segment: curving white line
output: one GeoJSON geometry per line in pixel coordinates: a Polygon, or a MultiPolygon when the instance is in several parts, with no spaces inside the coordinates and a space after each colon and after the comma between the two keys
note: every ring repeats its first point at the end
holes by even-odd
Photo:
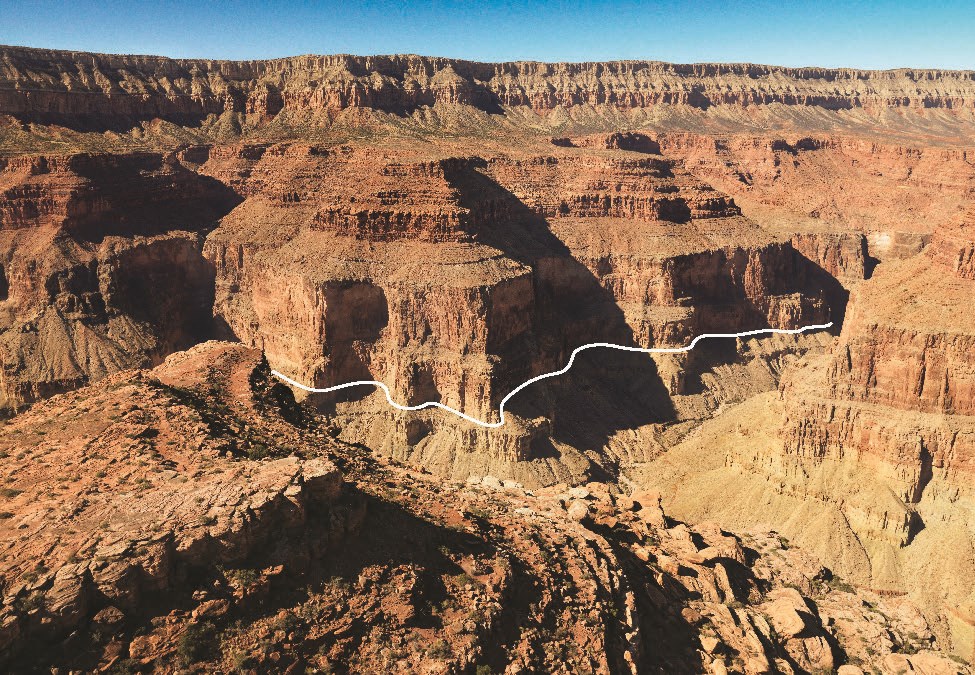
{"type": "Polygon", "coordinates": [[[808,325],[795,329],[781,329],[767,328],[735,333],[710,333],[696,336],[688,346],[671,348],[648,348],[632,347],[609,343],[588,343],[573,350],[565,367],[560,370],[539,375],[524,382],[505,396],[499,406],[499,422],[491,423],[474,418],[460,411],[435,401],[430,401],[414,406],[401,405],[392,400],[389,388],[382,382],[371,380],[354,381],[325,388],[315,388],[304,385],[275,370],[271,370],[272,374],[295,387],[311,393],[328,393],[355,386],[372,385],[382,389],[389,404],[396,409],[406,411],[415,411],[433,407],[439,408],[485,428],[499,428],[505,424],[504,408],[507,402],[520,391],[532,384],[541,380],[565,374],[572,366],[577,355],[586,350],[594,348],[606,348],[629,352],[654,353],[682,353],[691,351],[699,341],[710,338],[736,338],[768,334],[785,334],[792,335],[810,331],[826,329],[833,326],[833,321],[825,324],[808,325]]]}

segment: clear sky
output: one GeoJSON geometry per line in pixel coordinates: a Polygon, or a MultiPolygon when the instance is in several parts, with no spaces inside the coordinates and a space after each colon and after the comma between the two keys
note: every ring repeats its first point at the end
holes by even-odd
{"type": "Polygon", "coordinates": [[[644,59],[678,62],[751,62],[790,65],[846,66],[867,68],[928,67],[975,69],[975,0],[826,2],[777,0],[677,2],[673,1],[503,2],[435,0],[429,2],[252,0],[233,2],[158,0],[151,2],[123,2],[117,0],[50,2],[0,0],[0,43],[102,52],[231,59],[267,58],[312,53],[390,54],[413,53],[489,61],[518,60],[569,61],[644,59]]]}

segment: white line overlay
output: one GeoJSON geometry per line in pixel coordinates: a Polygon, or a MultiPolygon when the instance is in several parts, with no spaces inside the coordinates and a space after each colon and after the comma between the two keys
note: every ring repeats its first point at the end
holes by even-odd
{"type": "Polygon", "coordinates": [[[505,406],[508,401],[523,389],[541,380],[562,375],[570,370],[577,355],[583,351],[595,348],[603,348],[651,354],[658,353],[683,353],[691,351],[701,340],[712,338],[738,338],[769,334],[778,334],[793,335],[805,332],[827,329],[833,326],[832,322],[824,324],[807,325],[796,329],[783,329],[767,328],[735,333],[709,333],[696,336],[688,346],[669,348],[646,348],[625,346],[611,343],[587,343],[573,350],[567,364],[560,370],[542,374],[527,380],[505,396],[498,407],[499,421],[493,423],[480,420],[439,402],[431,401],[412,406],[404,406],[393,401],[390,390],[385,383],[372,380],[355,381],[324,388],[313,388],[296,381],[276,370],[270,371],[275,376],[295,387],[311,393],[328,393],[352,387],[372,385],[382,389],[390,406],[403,411],[416,411],[434,407],[442,409],[477,425],[487,428],[499,428],[505,424],[505,406]]]}

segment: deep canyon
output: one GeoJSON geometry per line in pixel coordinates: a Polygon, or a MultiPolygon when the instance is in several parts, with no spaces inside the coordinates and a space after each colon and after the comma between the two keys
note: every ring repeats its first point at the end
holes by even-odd
{"type": "Polygon", "coordinates": [[[970,672],[975,652],[975,130],[975,73],[970,71],[821,69],[732,64],[470,62],[415,56],[306,56],[245,63],[0,47],[0,464],[5,481],[0,516],[0,659],[11,667],[170,673],[179,664],[196,672],[681,672],[970,672]],[[314,387],[377,379],[405,406],[433,400],[493,422],[501,399],[523,381],[562,367],[577,346],[596,341],[643,347],[681,347],[700,334],[828,323],[830,331],[707,341],[685,355],[586,351],[569,374],[533,385],[510,400],[503,428],[483,429],[439,410],[397,411],[371,386],[308,396],[273,379],[271,368],[314,387]]]}

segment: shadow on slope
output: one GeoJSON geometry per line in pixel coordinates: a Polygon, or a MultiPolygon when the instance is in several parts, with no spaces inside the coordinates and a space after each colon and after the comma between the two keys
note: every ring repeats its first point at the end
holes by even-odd
{"type": "MultiPolygon", "coordinates": [[[[498,383],[495,407],[506,394],[531,377],[565,367],[574,348],[596,341],[635,347],[634,334],[610,290],[604,287],[592,271],[574,257],[568,247],[552,232],[545,218],[483,172],[488,162],[477,157],[450,172],[446,178],[459,191],[459,203],[471,211],[467,227],[477,242],[495,248],[532,269],[534,304],[531,333],[506,342],[489,344],[489,352],[498,356],[507,367],[504,380],[498,383]]],[[[676,413],[653,360],[647,355],[600,349],[582,353],[569,373],[528,387],[508,402],[507,409],[526,418],[541,415],[554,419],[554,438],[582,447],[600,449],[617,431],[675,419],[676,413]],[[561,415],[586,415],[585,438],[580,438],[559,422],[561,415]]]]}

